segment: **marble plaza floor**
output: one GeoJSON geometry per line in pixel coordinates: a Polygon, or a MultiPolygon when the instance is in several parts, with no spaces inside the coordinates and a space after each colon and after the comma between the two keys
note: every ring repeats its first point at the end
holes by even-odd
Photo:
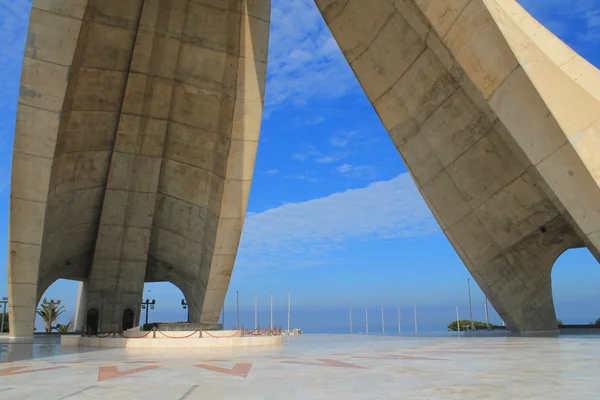
{"type": "Polygon", "coordinates": [[[461,337],[429,338],[334,335],[306,335],[298,337],[288,337],[284,346],[212,350],[196,349],[119,349],[61,348],[56,339],[36,338],[34,344],[8,344],[0,338],[0,399],[14,400],[25,399],[176,399],[240,399],[244,400],[279,399],[596,399],[600,392],[600,335],[568,336],[557,338],[481,337],[461,337]]]}

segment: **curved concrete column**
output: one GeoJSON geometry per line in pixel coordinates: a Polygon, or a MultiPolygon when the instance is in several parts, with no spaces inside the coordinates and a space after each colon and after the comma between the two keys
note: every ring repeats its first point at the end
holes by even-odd
{"type": "Polygon", "coordinates": [[[568,248],[585,245],[598,257],[600,220],[600,190],[599,159],[591,154],[592,143],[599,143],[598,72],[535,21],[514,0],[316,0],[317,5],[366,93],[403,158],[420,191],[447,236],[475,279],[512,330],[556,330],[550,279],[551,268],[556,258],[568,248]]]}
{"type": "Polygon", "coordinates": [[[266,71],[270,1],[239,0],[208,2],[185,0],[34,0],[25,58],[15,140],[11,210],[9,280],[11,336],[31,336],[37,297],[58,278],[85,280],[87,308],[99,311],[100,332],[120,328],[124,309],[139,310],[144,282],[166,274],[168,280],[186,281],[186,296],[191,299],[190,316],[196,322],[216,323],[230,275],[237,250],[252,176],[260,126],[266,71]]]}

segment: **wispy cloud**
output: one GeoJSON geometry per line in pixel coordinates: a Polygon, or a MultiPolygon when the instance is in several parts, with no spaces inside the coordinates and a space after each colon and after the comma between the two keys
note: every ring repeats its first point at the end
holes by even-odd
{"type": "Polygon", "coordinates": [[[291,155],[292,160],[301,161],[306,161],[313,158],[318,157],[321,155],[321,154],[314,145],[304,144],[301,150],[291,155]]]}
{"type": "Polygon", "coordinates": [[[270,170],[266,170],[265,173],[269,175],[274,175],[279,173],[279,170],[277,169],[268,169],[270,170]]]}
{"type": "Polygon", "coordinates": [[[439,228],[408,173],[404,173],[388,181],[375,182],[364,188],[351,190],[304,202],[288,204],[259,213],[248,214],[244,228],[236,265],[238,273],[264,273],[277,269],[325,266],[331,259],[333,250],[344,248],[350,241],[357,240],[384,239],[398,239],[423,236],[439,232],[439,228]]]}
{"type": "Polygon", "coordinates": [[[339,148],[343,148],[347,146],[348,144],[348,140],[346,139],[334,136],[330,138],[330,144],[335,147],[339,148]]]}
{"type": "Polygon", "coordinates": [[[274,0],[272,6],[270,48],[265,111],[265,117],[285,104],[304,104],[311,98],[330,99],[339,97],[345,94],[355,79],[336,42],[329,32],[313,0],[274,0]]]}
{"type": "Polygon", "coordinates": [[[347,153],[342,153],[338,154],[321,157],[316,159],[315,162],[321,164],[328,164],[333,163],[339,161],[348,157],[350,155],[347,153]]]}
{"type": "Polygon", "coordinates": [[[337,172],[347,177],[353,178],[372,179],[375,177],[376,173],[374,167],[366,165],[354,165],[347,163],[337,166],[335,169],[337,172]]]}
{"type": "Polygon", "coordinates": [[[313,175],[310,171],[304,171],[306,172],[302,173],[287,175],[287,178],[293,179],[310,182],[311,183],[316,183],[320,181],[320,179],[314,176],[313,175]]]}

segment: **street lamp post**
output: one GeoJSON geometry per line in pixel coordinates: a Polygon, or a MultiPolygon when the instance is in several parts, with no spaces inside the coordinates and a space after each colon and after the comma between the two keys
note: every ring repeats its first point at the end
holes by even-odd
{"type": "Polygon", "coordinates": [[[56,306],[60,305],[61,301],[60,299],[54,300],[55,299],[50,299],[50,301],[47,301],[47,298],[44,298],[42,304],[49,306],[48,325],[47,332],[51,332],[52,328],[51,324],[52,322],[52,316],[55,312],[55,306],[56,306]]]}
{"type": "Polygon", "coordinates": [[[6,316],[6,309],[8,302],[8,297],[3,297],[1,301],[0,300],[0,304],[3,304],[3,310],[2,319],[0,323],[0,333],[3,333],[4,331],[4,323],[6,316]]]}
{"type": "MultiPolygon", "coordinates": [[[[153,300],[151,301],[148,299],[147,298],[145,302],[142,302],[142,309],[145,309],[146,311],[145,324],[147,325],[148,323],[149,309],[154,309],[154,307],[156,303],[155,299],[151,299],[153,300]]],[[[183,299],[182,301],[182,306],[183,304],[183,299]]],[[[187,306],[187,303],[184,305],[187,306]]]]}

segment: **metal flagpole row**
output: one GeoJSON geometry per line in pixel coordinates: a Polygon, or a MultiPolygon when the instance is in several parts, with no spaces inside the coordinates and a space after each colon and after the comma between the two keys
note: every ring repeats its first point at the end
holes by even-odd
{"type": "MultiPolygon", "coordinates": [[[[398,328],[398,333],[399,337],[402,333],[401,320],[401,312],[400,307],[397,308],[398,328]]],[[[365,308],[365,332],[367,336],[369,333],[368,308],[365,308]]],[[[382,335],[385,335],[385,323],[384,306],[381,310],[382,330],[382,335]]],[[[415,304],[414,308],[414,312],[415,334],[418,334],[417,308],[415,304]]],[[[350,333],[353,334],[353,325],[352,308],[349,311],[349,319],[350,333]]],[[[457,310],[458,313],[458,307],[457,310]]]]}

